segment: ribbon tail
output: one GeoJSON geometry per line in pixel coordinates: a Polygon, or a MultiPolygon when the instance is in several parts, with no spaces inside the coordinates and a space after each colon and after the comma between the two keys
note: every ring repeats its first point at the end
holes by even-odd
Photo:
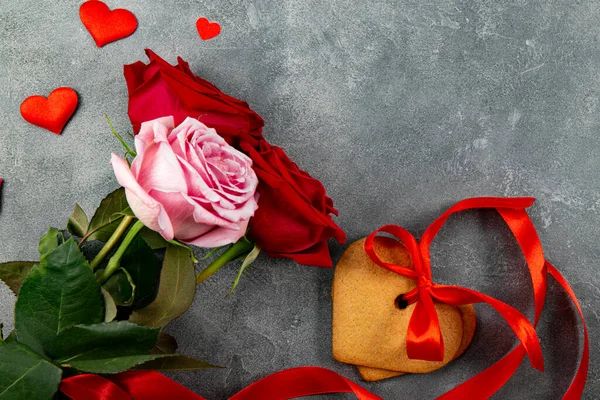
{"type": "Polygon", "coordinates": [[[407,337],[407,352],[408,358],[429,361],[443,361],[444,357],[444,344],[438,317],[433,300],[427,289],[420,289],[419,300],[417,301],[408,326],[407,337]]]}
{"type": "Polygon", "coordinates": [[[336,393],[354,393],[359,400],[382,400],[382,399],[351,381],[332,371],[321,367],[300,367],[282,371],[266,377],[249,386],[230,398],[230,400],[259,400],[263,399],[276,400],[285,400],[294,398],[319,394],[336,393]]]}
{"type": "Polygon", "coordinates": [[[544,371],[543,361],[543,357],[538,337],[534,327],[532,325],[522,313],[505,303],[479,292],[469,289],[457,286],[435,285],[432,288],[432,296],[438,301],[456,306],[460,305],[478,303],[487,303],[502,315],[523,345],[529,357],[531,365],[540,371],[544,371]]]}
{"type": "MultiPolygon", "coordinates": [[[[547,269],[542,247],[534,225],[526,212],[518,208],[499,208],[497,210],[508,226],[515,237],[525,257],[533,286],[535,308],[534,327],[537,325],[543,308],[546,293],[547,269]]],[[[522,345],[519,345],[500,360],[482,372],[438,398],[438,400],[458,400],[469,398],[476,400],[487,399],[497,392],[515,373],[524,359],[526,353],[522,345]]]]}
{"type": "Polygon", "coordinates": [[[132,371],[118,374],[110,377],[113,382],[132,396],[132,399],[139,400],[162,400],[167,399],[190,400],[207,400],[163,375],[155,371],[132,371]]]}
{"type": "Polygon", "coordinates": [[[58,390],[68,397],[73,400],[134,400],[131,396],[117,385],[109,380],[98,375],[90,374],[85,374],[63,379],[58,390]]]}
{"type": "Polygon", "coordinates": [[[539,320],[545,302],[547,282],[547,275],[546,262],[540,240],[534,225],[526,211],[522,210],[506,209],[499,209],[497,210],[508,226],[515,237],[522,251],[525,258],[533,285],[535,311],[534,324],[539,320]]]}
{"type": "Polygon", "coordinates": [[[500,389],[514,374],[519,367],[524,358],[526,353],[522,345],[519,345],[500,360],[480,373],[476,375],[450,391],[436,398],[436,400],[461,400],[465,399],[476,400],[484,400],[488,399],[500,389]]]}
{"type": "Polygon", "coordinates": [[[548,263],[547,262],[548,272],[568,294],[576,308],[581,320],[583,326],[584,340],[583,350],[580,364],[577,370],[574,378],[566,393],[563,397],[563,400],[577,400],[581,398],[586,381],[589,367],[589,343],[588,332],[583,313],[579,303],[572,289],[566,280],[555,267],[548,263]]]}
{"type": "MultiPolygon", "coordinates": [[[[483,399],[487,399],[497,392],[514,374],[520,365],[526,353],[523,346],[519,345],[502,359],[479,374],[466,381],[452,390],[437,398],[437,400],[461,400],[467,398],[476,400],[483,399]]],[[[587,377],[589,366],[589,340],[587,328],[583,314],[577,298],[566,280],[555,267],[546,262],[548,272],[567,293],[577,310],[583,326],[584,339],[583,350],[580,363],[573,379],[567,391],[563,397],[563,400],[577,400],[581,398],[587,377]]]]}
{"type": "MultiPolygon", "coordinates": [[[[112,376],[108,379],[98,375],[86,374],[64,379],[60,386],[60,391],[73,400],[162,400],[167,399],[190,400],[206,400],[156,371],[131,371],[112,376]]],[[[230,400],[259,400],[263,399],[282,400],[318,394],[337,393],[354,393],[359,400],[384,400],[333,371],[319,367],[301,367],[282,371],[266,377],[252,384],[233,396],[230,400]]]]}

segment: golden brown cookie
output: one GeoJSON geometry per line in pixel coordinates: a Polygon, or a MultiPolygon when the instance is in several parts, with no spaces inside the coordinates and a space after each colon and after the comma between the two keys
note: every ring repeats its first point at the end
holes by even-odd
{"type": "MultiPolygon", "coordinates": [[[[466,305],[458,307],[460,313],[463,321],[463,337],[457,353],[453,358],[453,360],[461,356],[471,343],[476,329],[476,317],[474,307],[471,305],[466,305]]],[[[357,366],[359,372],[364,381],[371,382],[398,376],[404,375],[404,372],[393,371],[361,366],[357,366]]]]}
{"type": "MultiPolygon", "coordinates": [[[[349,246],[342,256],[336,267],[332,291],[333,302],[332,345],[334,358],[342,362],[392,371],[402,371],[410,373],[426,373],[441,368],[451,360],[460,348],[463,335],[463,321],[457,308],[446,304],[435,304],[444,342],[444,361],[436,362],[409,359],[406,350],[406,337],[409,321],[415,305],[410,305],[404,309],[399,309],[396,305],[396,298],[400,295],[408,292],[416,286],[413,280],[387,270],[373,263],[364,250],[364,238],[349,246]]],[[[397,241],[387,237],[377,237],[374,242],[375,251],[384,262],[411,267],[410,256],[404,246],[397,241]]]]}

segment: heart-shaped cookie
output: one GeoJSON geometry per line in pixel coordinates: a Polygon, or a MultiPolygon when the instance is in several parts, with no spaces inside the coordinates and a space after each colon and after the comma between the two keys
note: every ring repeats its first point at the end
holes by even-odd
{"type": "Polygon", "coordinates": [[[99,48],[107,44],[126,37],[134,33],[137,28],[137,19],[133,13],[124,9],[116,9],[111,11],[109,7],[101,1],[97,0],[90,0],[83,3],[80,8],[80,19],[91,35],[99,48]]]}
{"type": "Polygon", "coordinates": [[[27,122],[55,133],[60,134],[78,106],[78,98],[77,94],[73,89],[66,87],[60,87],[51,92],[48,98],[38,95],[29,97],[23,101],[20,107],[21,114],[27,122]]]}
{"type": "MultiPolygon", "coordinates": [[[[380,267],[371,261],[364,249],[365,238],[349,246],[342,256],[336,267],[332,290],[333,304],[333,324],[332,341],[334,358],[342,362],[385,370],[412,373],[426,373],[441,368],[454,358],[460,348],[463,336],[463,322],[459,310],[455,307],[444,304],[435,304],[444,343],[444,359],[440,362],[409,359],[406,348],[407,331],[414,304],[401,309],[397,306],[397,300],[401,295],[410,291],[416,286],[414,281],[380,267]]],[[[412,263],[409,253],[399,242],[387,237],[376,237],[374,243],[376,252],[384,262],[411,267],[412,263]]]]}
{"type": "MultiPolygon", "coordinates": [[[[463,335],[459,349],[453,358],[453,360],[461,356],[466,350],[472,342],[476,328],[476,316],[474,308],[471,304],[458,307],[463,323],[463,335]]],[[[405,372],[393,371],[369,367],[357,366],[357,368],[363,380],[370,382],[381,380],[406,374],[405,372]]]]}
{"type": "Polygon", "coordinates": [[[219,35],[221,31],[220,25],[216,22],[210,22],[207,18],[203,17],[197,20],[196,24],[197,30],[202,40],[208,40],[213,38],[219,35]]]}

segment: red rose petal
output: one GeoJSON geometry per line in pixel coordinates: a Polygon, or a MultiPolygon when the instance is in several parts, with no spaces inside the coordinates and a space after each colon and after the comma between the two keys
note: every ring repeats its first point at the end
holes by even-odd
{"type": "Polygon", "coordinates": [[[202,17],[197,20],[196,25],[199,34],[202,40],[208,40],[213,38],[219,35],[221,31],[220,25],[216,22],[211,22],[206,18],[202,17]]]}
{"type": "Polygon", "coordinates": [[[107,44],[126,37],[134,33],[137,28],[137,19],[133,13],[124,9],[116,9],[111,11],[107,5],[101,1],[97,0],[91,0],[82,4],[80,8],[80,19],[95,41],[98,47],[102,47],[107,44]]]}
{"type": "Polygon", "coordinates": [[[38,95],[29,97],[22,102],[20,109],[21,114],[27,122],[55,133],[59,135],[77,108],[78,102],[78,98],[77,94],[73,89],[66,87],[60,87],[51,92],[48,98],[38,95]]]}

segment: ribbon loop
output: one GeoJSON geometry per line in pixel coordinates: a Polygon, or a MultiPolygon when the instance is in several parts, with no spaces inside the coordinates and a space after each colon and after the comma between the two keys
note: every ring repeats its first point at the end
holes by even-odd
{"type": "MultiPolygon", "coordinates": [[[[366,252],[374,263],[386,269],[408,278],[415,280],[422,276],[422,261],[419,252],[418,245],[415,238],[407,231],[403,228],[395,225],[385,225],[377,230],[367,237],[364,247],[366,252]],[[381,232],[388,233],[397,239],[406,247],[410,254],[413,262],[413,268],[387,263],[379,258],[374,249],[374,240],[378,233],[381,232]]],[[[430,274],[428,278],[432,278],[430,274]]]]}

